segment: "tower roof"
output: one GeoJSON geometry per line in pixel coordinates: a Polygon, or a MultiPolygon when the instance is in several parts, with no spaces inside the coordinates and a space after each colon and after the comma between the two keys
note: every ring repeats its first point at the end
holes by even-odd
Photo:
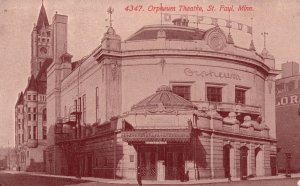
{"type": "Polygon", "coordinates": [[[44,25],[45,27],[49,26],[49,24],[45,8],[43,4],[42,4],[39,14],[39,15],[37,23],[37,30],[41,29],[43,26],[44,25]]]}
{"type": "Polygon", "coordinates": [[[33,75],[32,75],[28,83],[28,85],[25,91],[25,92],[28,91],[37,91],[37,88],[36,81],[33,75]]]}
{"type": "Polygon", "coordinates": [[[17,106],[18,105],[22,105],[24,101],[23,93],[22,91],[19,95],[16,105],[17,106]]]}

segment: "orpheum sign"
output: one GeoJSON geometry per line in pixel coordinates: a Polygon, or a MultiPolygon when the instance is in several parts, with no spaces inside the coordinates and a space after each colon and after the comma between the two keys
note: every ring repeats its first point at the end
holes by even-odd
{"type": "Polygon", "coordinates": [[[300,103],[300,94],[295,94],[297,95],[291,95],[279,97],[276,98],[276,106],[281,106],[285,105],[298,104],[300,103]]]}

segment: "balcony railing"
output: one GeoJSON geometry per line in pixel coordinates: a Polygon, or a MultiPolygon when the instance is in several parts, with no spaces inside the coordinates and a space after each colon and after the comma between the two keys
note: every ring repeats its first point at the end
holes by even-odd
{"type": "Polygon", "coordinates": [[[209,109],[210,105],[213,105],[214,107],[217,111],[230,112],[246,113],[251,114],[260,114],[261,112],[261,107],[259,106],[249,105],[233,103],[221,102],[217,102],[199,101],[194,101],[193,103],[197,106],[199,110],[201,110],[205,111],[209,109]]]}

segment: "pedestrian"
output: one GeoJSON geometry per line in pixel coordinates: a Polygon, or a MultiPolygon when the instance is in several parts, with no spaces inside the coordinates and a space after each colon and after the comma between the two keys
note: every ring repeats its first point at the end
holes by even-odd
{"type": "Polygon", "coordinates": [[[179,172],[180,177],[180,181],[183,182],[184,182],[185,176],[184,164],[183,166],[182,164],[182,168],[181,166],[179,172]]]}
{"type": "Polygon", "coordinates": [[[189,181],[189,171],[186,171],[185,177],[185,181],[189,181]]]}
{"type": "Polygon", "coordinates": [[[228,176],[228,180],[229,182],[232,181],[231,178],[231,174],[229,172],[228,176]]]}
{"type": "Polygon", "coordinates": [[[137,177],[138,185],[141,186],[142,186],[142,179],[140,167],[138,165],[137,170],[137,177]]]}

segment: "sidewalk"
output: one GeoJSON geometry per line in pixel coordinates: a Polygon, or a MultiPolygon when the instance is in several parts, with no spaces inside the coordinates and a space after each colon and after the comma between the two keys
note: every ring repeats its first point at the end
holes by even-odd
{"type": "MultiPolygon", "coordinates": [[[[187,182],[181,182],[178,180],[169,180],[161,181],[143,180],[143,185],[158,185],[156,184],[162,185],[166,184],[167,185],[193,185],[203,183],[215,183],[228,182],[228,179],[222,178],[220,179],[209,179],[195,180],[191,180],[187,182]]],[[[81,180],[84,180],[94,182],[92,183],[85,183],[81,185],[93,185],[99,183],[121,184],[137,184],[137,180],[120,180],[108,179],[92,177],[81,177],[81,180]]],[[[76,179],[80,179],[73,176],[53,175],[43,173],[25,172],[21,171],[1,171],[3,172],[11,174],[25,174],[35,176],[54,177],[61,178],[76,179]]],[[[255,180],[276,179],[280,179],[287,178],[282,174],[277,176],[273,176],[255,177],[248,180],[255,180]]],[[[291,177],[294,178],[300,178],[300,173],[296,173],[298,174],[292,174],[291,177]]],[[[240,181],[240,178],[232,178],[232,181],[240,181]]]]}

